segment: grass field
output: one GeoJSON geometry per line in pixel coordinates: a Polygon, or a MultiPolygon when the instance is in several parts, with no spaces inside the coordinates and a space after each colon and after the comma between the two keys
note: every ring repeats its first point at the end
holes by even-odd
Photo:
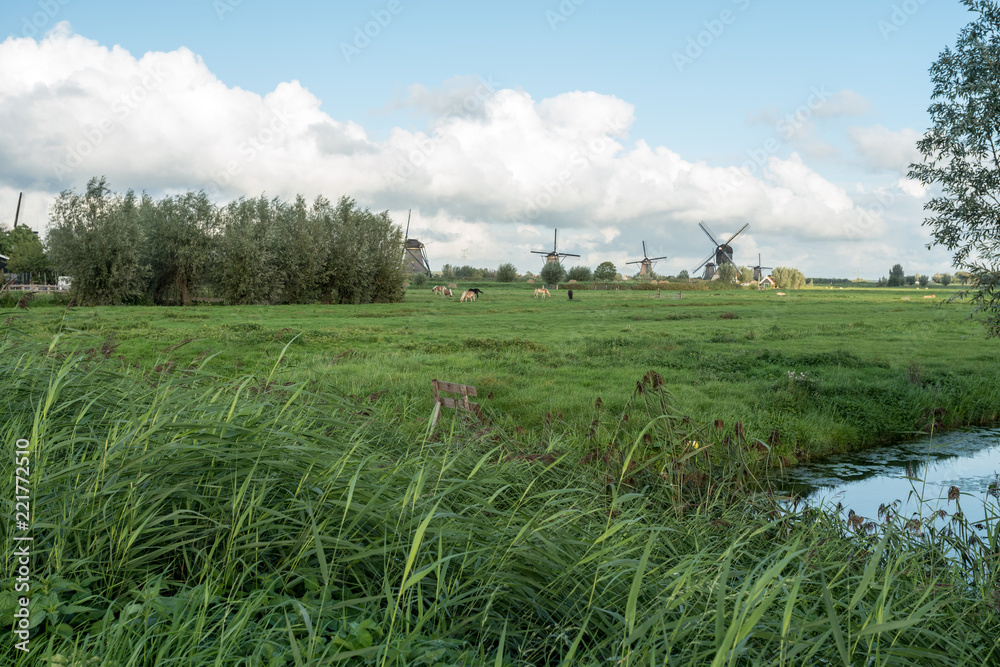
{"type": "MultiPolygon", "coordinates": [[[[424,438],[417,418],[430,411],[423,398],[356,400],[326,383],[346,381],[336,365],[321,372],[315,358],[335,353],[307,332],[347,330],[361,312],[419,318],[493,321],[470,337],[508,340],[499,314],[458,312],[459,305],[431,303],[330,313],[330,309],[248,310],[234,317],[227,309],[205,309],[218,347],[228,324],[246,324],[253,313],[290,319],[308,335],[288,370],[275,372],[280,347],[262,323],[260,341],[228,344],[226,365],[244,359],[238,374],[215,369],[153,370],[164,361],[124,365],[101,343],[113,329],[98,330],[90,354],[64,354],[74,341],[41,336],[59,317],[38,307],[15,324],[37,327],[38,342],[8,332],[0,342],[0,441],[28,440],[27,463],[0,457],[4,510],[13,517],[16,464],[30,480],[31,521],[27,528],[0,522],[0,540],[31,535],[29,573],[11,556],[0,561],[0,619],[10,628],[20,607],[15,582],[30,582],[28,653],[16,649],[13,633],[0,644],[0,663],[22,666],[318,667],[328,665],[515,667],[593,665],[996,665],[1000,627],[1000,515],[994,498],[958,497],[953,514],[916,521],[898,517],[847,523],[814,510],[790,511],[764,493],[770,460],[751,439],[708,429],[695,444],[681,408],[652,374],[636,398],[649,412],[641,425],[657,435],[655,443],[602,430],[589,440],[564,433],[541,454],[523,453],[519,435],[459,422],[424,438]],[[970,526],[960,509],[985,501],[985,522],[970,526]],[[253,350],[268,351],[258,372],[247,372],[253,350]]],[[[114,322],[125,358],[191,332],[190,311],[72,311],[67,324],[114,322]],[[146,331],[148,340],[126,334],[131,329],[146,331]]],[[[616,313],[704,312],[703,321],[720,308],[760,312],[765,301],[717,304],[708,301],[657,312],[640,299],[594,306],[621,328],[628,325],[616,313]]],[[[389,387],[393,374],[405,375],[405,351],[374,355],[355,330],[343,344],[399,368],[372,368],[353,388],[389,387]]],[[[555,300],[541,314],[583,325],[588,317],[555,300]]],[[[920,305],[902,314],[931,322],[942,312],[920,305]]],[[[529,338],[557,355],[558,333],[529,338]]],[[[381,334],[401,346],[407,340],[396,322],[381,334]]],[[[455,370],[483,352],[473,346],[460,352],[455,370]]],[[[895,308],[894,302],[871,300],[866,309],[895,308]]],[[[816,299],[816,308],[843,309],[843,304],[816,299]]],[[[666,327],[678,320],[640,320],[666,327]]]]}
{"type": "Polygon", "coordinates": [[[941,302],[956,291],[904,289],[808,289],[779,296],[773,291],[687,291],[677,300],[676,293],[577,291],[572,302],[560,291],[548,300],[531,298],[531,285],[485,285],[485,293],[476,304],[433,296],[429,289],[408,292],[403,303],[352,307],[301,306],[63,309],[38,307],[17,314],[9,326],[40,341],[63,330],[62,348],[82,349],[152,371],[180,372],[195,366],[230,376],[270,371],[286,345],[275,379],[280,381],[317,380],[357,397],[389,402],[421,419],[431,414],[431,379],[475,385],[491,422],[530,446],[550,446],[554,437],[581,440],[594,426],[609,423],[636,407],[633,390],[647,371],[660,373],[681,410],[702,425],[721,420],[727,430],[741,423],[749,437],[773,444],[787,461],[897,440],[935,424],[938,428],[994,422],[1000,417],[1000,386],[993,372],[998,359],[997,348],[968,317],[967,305],[941,302]]]}

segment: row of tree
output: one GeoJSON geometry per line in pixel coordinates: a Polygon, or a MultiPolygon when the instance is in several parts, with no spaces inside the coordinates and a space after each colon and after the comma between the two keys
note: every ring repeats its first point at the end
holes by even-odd
{"type": "Polygon", "coordinates": [[[969,271],[956,271],[954,275],[947,273],[937,273],[932,276],[921,274],[906,275],[901,264],[895,264],[890,271],[888,278],[884,277],[880,278],[877,283],[878,286],[895,287],[912,286],[918,284],[922,287],[926,287],[931,281],[946,287],[957,279],[963,286],[974,281],[974,275],[969,271]]]}
{"type": "Polygon", "coordinates": [[[401,301],[407,277],[402,267],[403,234],[386,212],[376,213],[358,207],[355,201],[344,196],[335,204],[319,196],[310,206],[301,196],[290,202],[264,197],[238,200],[218,207],[202,191],[156,199],[129,191],[123,195],[111,192],[104,178],[89,181],[85,194],[64,191],[52,207],[48,239],[51,261],[61,274],[72,276],[77,299],[84,304],[124,304],[146,302],[161,304],[190,304],[197,295],[216,297],[231,304],[334,302],[360,303],[401,301]]]}

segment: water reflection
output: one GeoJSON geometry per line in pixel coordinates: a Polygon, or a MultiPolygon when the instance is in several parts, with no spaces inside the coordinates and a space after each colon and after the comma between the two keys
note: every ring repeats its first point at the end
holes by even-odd
{"type": "MultiPolygon", "coordinates": [[[[980,514],[991,484],[996,484],[1000,470],[1000,428],[950,432],[904,444],[829,457],[788,471],[779,487],[805,500],[808,505],[834,507],[841,504],[845,513],[851,510],[867,519],[877,520],[880,506],[899,500],[898,514],[907,518],[915,513],[926,516],[939,509],[949,509],[947,499],[949,487],[957,486],[963,494],[960,501],[967,514],[980,514]]],[[[952,501],[950,511],[956,510],[952,501]]]]}

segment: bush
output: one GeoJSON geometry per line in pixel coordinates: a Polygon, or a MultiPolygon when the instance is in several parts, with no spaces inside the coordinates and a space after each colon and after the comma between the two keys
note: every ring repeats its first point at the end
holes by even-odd
{"type": "Polygon", "coordinates": [[[806,283],[805,275],[800,271],[796,269],[787,267],[778,267],[772,271],[771,277],[774,281],[777,288],[784,289],[800,289],[804,287],[806,283]]]}
{"type": "Polygon", "coordinates": [[[426,274],[421,273],[417,273],[410,276],[410,283],[413,287],[420,288],[424,287],[428,281],[426,274]]]}
{"type": "Polygon", "coordinates": [[[568,273],[568,279],[580,282],[589,282],[593,276],[591,269],[586,266],[573,266],[568,273]]]}
{"type": "Polygon", "coordinates": [[[496,271],[496,282],[509,283],[514,282],[517,276],[517,268],[511,263],[506,263],[499,265],[496,271]]]}

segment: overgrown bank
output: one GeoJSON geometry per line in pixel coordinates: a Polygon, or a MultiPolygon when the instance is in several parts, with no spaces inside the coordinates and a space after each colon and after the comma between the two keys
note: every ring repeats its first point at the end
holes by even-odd
{"type": "MultiPolygon", "coordinates": [[[[999,547],[994,504],[981,550],[957,516],[952,534],[922,542],[904,525],[846,527],[818,513],[782,513],[757,489],[763,452],[749,440],[717,438],[673,411],[660,377],[647,374],[642,395],[664,403],[643,437],[613,445],[610,433],[557,450],[526,452],[499,428],[478,433],[461,422],[426,439],[415,415],[378,402],[353,399],[318,381],[289,382],[276,360],[273,373],[224,377],[193,369],[183,373],[146,372],[7,339],[0,350],[0,432],[6,445],[25,437],[32,443],[32,654],[23,657],[6,641],[3,656],[16,664],[185,665],[308,665],[337,664],[442,665],[907,663],[986,664],[997,659],[998,605],[994,557],[999,547]],[[956,545],[973,557],[959,566],[942,555],[956,545]]],[[[14,562],[3,561],[0,609],[9,628],[14,610],[14,562]]],[[[4,480],[14,479],[12,459],[4,457],[4,480]]],[[[11,545],[12,525],[5,521],[2,538],[11,545]]]]}

